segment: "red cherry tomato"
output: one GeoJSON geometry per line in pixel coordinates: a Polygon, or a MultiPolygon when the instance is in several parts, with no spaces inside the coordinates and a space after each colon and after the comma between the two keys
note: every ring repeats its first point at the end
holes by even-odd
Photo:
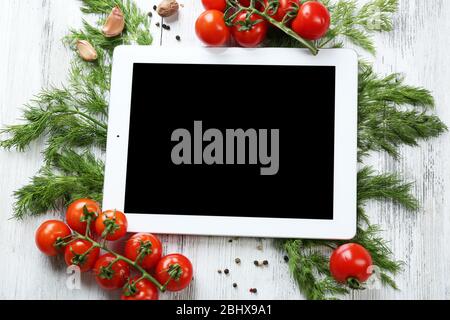
{"type": "Polygon", "coordinates": [[[95,232],[100,236],[105,237],[106,235],[106,240],[110,241],[114,241],[121,238],[126,235],[128,225],[126,217],[124,213],[120,211],[116,210],[108,210],[101,213],[95,222],[95,232]]]}
{"type": "Polygon", "coordinates": [[[193,273],[193,269],[192,264],[189,259],[184,256],[180,254],[169,254],[171,255],[164,256],[159,262],[156,267],[155,276],[159,283],[164,284],[170,279],[173,278],[168,282],[167,289],[169,291],[178,291],[182,290],[188,286],[192,280],[193,273]]]}
{"type": "Polygon", "coordinates": [[[37,230],[35,234],[35,241],[38,248],[43,253],[48,256],[55,256],[64,249],[55,245],[58,240],[67,237],[71,235],[71,230],[64,222],[55,220],[50,220],[41,224],[37,230]]]}
{"type": "Polygon", "coordinates": [[[100,251],[98,247],[91,250],[90,249],[93,245],[92,243],[86,240],[79,239],[72,242],[66,246],[65,251],[65,261],[68,266],[72,265],[76,265],[80,267],[81,272],[85,272],[92,269],[99,255],[100,251]],[[89,253],[85,254],[89,249],[89,253]]]}
{"type": "MultiPolygon", "coordinates": [[[[278,8],[274,13],[274,10],[269,10],[268,13],[271,17],[280,22],[283,21],[284,18],[293,8],[294,10],[295,6],[299,4],[299,0],[279,0],[279,3],[278,8]]],[[[269,3],[269,0],[264,0],[264,5],[266,8],[269,3]]]]}
{"type": "Polygon", "coordinates": [[[200,15],[197,20],[195,26],[196,33],[200,40],[207,45],[214,46],[222,46],[229,40],[230,34],[229,28],[226,26],[223,13],[217,10],[207,10],[200,15]]]}
{"type": "Polygon", "coordinates": [[[154,284],[147,279],[143,279],[134,284],[134,282],[140,277],[136,277],[129,281],[127,286],[121,296],[121,300],[158,300],[159,295],[158,290],[154,284]]]}
{"type": "Polygon", "coordinates": [[[98,215],[102,212],[98,203],[90,199],[80,199],[71,203],[67,209],[66,214],[66,220],[71,229],[79,233],[84,235],[86,232],[87,224],[87,220],[86,211],[92,216],[91,225],[93,228],[93,223],[98,215]]]}
{"type": "Polygon", "coordinates": [[[231,30],[234,38],[239,45],[243,47],[256,47],[265,39],[267,32],[268,27],[267,22],[263,20],[260,16],[256,14],[252,14],[247,22],[246,16],[247,18],[247,11],[243,11],[239,14],[238,14],[234,20],[234,24],[231,30]],[[237,23],[244,23],[242,25],[237,23]]]}
{"type": "Polygon", "coordinates": [[[107,290],[113,290],[118,289],[123,287],[127,281],[130,275],[130,270],[129,265],[125,262],[120,260],[115,262],[116,257],[112,254],[108,253],[99,257],[95,264],[94,271],[96,276],[96,280],[100,287],[107,290]],[[111,265],[109,269],[108,267],[111,265]],[[111,266],[112,261],[113,263],[111,266]]]}
{"type": "Polygon", "coordinates": [[[328,9],[321,3],[317,1],[308,1],[302,5],[299,9],[298,14],[292,22],[292,29],[300,36],[305,39],[310,40],[315,40],[319,39],[324,36],[327,32],[329,28],[330,24],[330,15],[328,9]]]}
{"type": "Polygon", "coordinates": [[[138,233],[134,235],[126,242],[124,251],[127,258],[135,262],[138,257],[138,264],[144,268],[144,269],[149,270],[155,266],[161,258],[162,252],[162,245],[159,239],[155,235],[148,233],[138,233]]]}
{"type": "Polygon", "coordinates": [[[223,12],[225,11],[226,7],[226,0],[202,0],[202,3],[205,9],[208,10],[217,10],[223,12]]]}
{"type": "Polygon", "coordinates": [[[358,244],[350,243],[338,247],[332,254],[330,261],[330,271],[332,275],[337,282],[343,283],[356,280],[360,283],[367,281],[371,275],[370,267],[372,266],[372,259],[370,253],[365,248],[358,244]]]}

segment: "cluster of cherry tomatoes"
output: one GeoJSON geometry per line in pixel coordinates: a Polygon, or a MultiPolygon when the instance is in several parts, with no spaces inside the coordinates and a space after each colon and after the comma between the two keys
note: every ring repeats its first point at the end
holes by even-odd
{"type": "Polygon", "coordinates": [[[107,290],[123,289],[121,300],[158,300],[158,290],[179,291],[185,288],[190,284],[193,274],[193,268],[189,259],[180,254],[170,254],[162,257],[162,243],[155,235],[148,233],[138,233],[131,236],[126,242],[123,256],[114,252],[106,246],[106,241],[116,241],[126,236],[128,224],[125,214],[117,210],[102,211],[98,203],[89,199],[80,199],[70,204],[66,213],[67,224],[62,221],[54,220],[45,221],[37,230],[35,238],[36,244],[40,251],[49,256],[55,256],[62,252],[67,265],[77,265],[82,273],[93,270],[98,285],[107,290]],[[136,270],[138,275],[132,275],[132,269],[136,270]],[[101,250],[106,251],[101,256],[101,250]]]}
{"type": "Polygon", "coordinates": [[[232,36],[239,45],[245,47],[255,47],[262,43],[266,37],[270,23],[267,18],[273,19],[274,23],[291,29],[301,37],[307,40],[317,40],[323,37],[328,31],[330,24],[330,15],[328,10],[321,2],[315,1],[287,0],[256,0],[254,8],[250,8],[250,0],[233,0],[236,4],[234,7],[227,4],[227,0],[201,0],[206,10],[198,17],[195,27],[196,33],[202,42],[210,46],[222,46],[226,44],[232,36]],[[226,21],[229,16],[233,17],[231,28],[227,25],[226,21]],[[254,9],[256,9],[260,14],[256,13],[254,9]],[[276,5],[273,2],[278,1],[276,5]]]}

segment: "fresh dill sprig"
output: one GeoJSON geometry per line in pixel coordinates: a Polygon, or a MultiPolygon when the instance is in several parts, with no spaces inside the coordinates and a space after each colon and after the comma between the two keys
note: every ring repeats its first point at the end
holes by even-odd
{"type": "Polygon", "coordinates": [[[328,46],[335,47],[342,47],[342,39],[346,39],[373,54],[376,52],[372,36],[373,32],[392,31],[392,14],[396,12],[398,7],[398,0],[372,0],[360,7],[358,5],[358,1],[354,0],[340,0],[336,2],[330,0],[321,1],[329,8],[332,17],[330,30],[324,38],[320,40],[318,47],[323,48],[328,46]]]}
{"type": "MultiPolygon", "coordinates": [[[[393,254],[385,240],[379,235],[381,231],[379,227],[371,224],[364,208],[367,202],[371,200],[388,200],[403,206],[410,210],[415,210],[419,207],[416,200],[411,194],[411,183],[405,183],[395,175],[391,174],[377,175],[370,167],[363,167],[358,174],[358,223],[357,234],[352,241],[365,247],[370,253],[379,273],[376,275],[383,285],[398,289],[396,284],[392,277],[402,270],[403,263],[394,259],[393,254]]],[[[347,293],[351,289],[344,284],[339,284],[333,281],[329,272],[329,260],[332,250],[345,243],[344,241],[316,240],[304,240],[290,239],[284,241],[282,245],[289,258],[291,271],[298,284],[301,291],[308,299],[335,299],[340,295],[347,293]]]]}
{"type": "MultiPolygon", "coordinates": [[[[398,146],[403,145],[417,145],[418,141],[438,136],[448,129],[437,116],[425,114],[434,107],[434,101],[430,93],[422,88],[417,88],[405,85],[398,75],[392,75],[385,78],[378,78],[368,66],[364,66],[360,71],[358,145],[359,162],[363,162],[363,156],[373,151],[385,151],[393,156],[398,157],[398,146]]],[[[376,174],[371,167],[363,167],[358,173],[358,211],[358,228],[357,235],[352,241],[361,244],[371,253],[375,265],[379,270],[378,277],[382,284],[397,289],[397,285],[392,277],[401,270],[402,263],[394,259],[391,251],[380,235],[380,228],[371,224],[364,208],[368,201],[376,200],[383,201],[391,201],[411,211],[418,210],[419,204],[411,192],[412,184],[405,182],[396,174],[376,174]]],[[[329,275],[318,277],[313,270],[324,266],[314,264],[303,271],[301,264],[293,262],[291,266],[291,270],[303,293],[309,298],[334,299],[340,294],[340,287],[333,287],[326,293],[322,288],[322,281],[328,282],[329,275]]],[[[298,240],[286,240],[284,245],[289,257],[302,262],[311,250],[318,252],[335,247],[344,243],[339,241],[331,241],[309,240],[306,248],[304,239],[300,247],[298,240]],[[294,251],[296,247],[298,252],[294,251]]],[[[313,264],[313,259],[308,261],[313,264]]]]}
{"type": "MultiPolygon", "coordinates": [[[[416,146],[419,140],[424,140],[436,137],[447,131],[446,125],[436,116],[430,113],[434,107],[434,100],[430,92],[424,88],[408,86],[400,74],[392,74],[382,78],[376,75],[370,65],[360,61],[359,76],[358,111],[359,115],[358,132],[358,159],[361,164],[365,156],[374,151],[384,151],[397,159],[399,155],[398,148],[402,145],[416,146]]],[[[394,174],[377,174],[370,167],[363,167],[358,174],[358,224],[357,235],[352,241],[361,244],[371,253],[375,265],[379,270],[378,278],[382,285],[398,288],[392,277],[401,271],[403,263],[394,259],[393,254],[386,242],[380,235],[380,228],[371,224],[365,210],[366,203],[371,200],[392,201],[412,211],[417,210],[419,205],[411,193],[412,184],[403,182],[401,178],[394,174]]],[[[320,41],[319,47],[343,47],[342,40],[346,38],[363,49],[375,54],[375,48],[371,36],[373,32],[393,30],[391,16],[397,10],[398,0],[372,0],[359,8],[356,0],[344,0],[334,1],[321,1],[329,7],[332,18],[332,26],[326,37],[320,41]]],[[[334,283],[329,287],[330,275],[318,271],[328,266],[331,249],[345,243],[341,241],[300,240],[285,240],[283,244],[289,258],[292,273],[304,295],[310,299],[334,299],[347,291],[341,291],[342,287],[334,283]],[[311,251],[322,255],[324,251],[329,251],[325,261],[314,259],[310,256],[311,251]]],[[[269,45],[282,46],[299,46],[290,39],[275,32],[269,36],[269,45]]]]}
{"type": "Polygon", "coordinates": [[[82,0],[82,4],[81,11],[86,14],[100,15],[97,26],[93,26],[83,19],[84,30],[71,30],[71,34],[66,37],[66,41],[74,43],[78,40],[88,40],[97,47],[102,48],[111,52],[118,45],[134,43],[141,45],[149,45],[153,42],[149,31],[150,27],[150,22],[149,17],[138,8],[134,1],[130,0],[82,0]],[[116,5],[121,8],[125,18],[125,29],[123,35],[119,37],[109,38],[104,37],[99,27],[104,23],[106,17],[116,5]]]}
{"type": "Polygon", "coordinates": [[[357,193],[357,202],[359,207],[363,208],[367,201],[374,200],[389,200],[397,203],[409,210],[413,211],[418,209],[419,205],[417,201],[411,194],[412,183],[405,183],[395,174],[376,174],[372,168],[368,167],[364,167],[358,172],[357,193]]]}
{"type": "MultiPolygon", "coordinates": [[[[321,40],[316,42],[318,49],[329,48],[340,48],[344,47],[343,40],[347,40],[353,43],[359,47],[373,54],[376,53],[374,42],[372,37],[375,32],[392,31],[392,14],[396,12],[398,5],[398,0],[372,0],[360,7],[357,0],[321,0],[329,9],[331,17],[331,24],[329,32],[321,40]]],[[[299,42],[280,31],[272,29],[270,30],[265,45],[272,47],[302,47],[299,42]]]]}
{"type": "Polygon", "coordinates": [[[401,271],[404,264],[402,261],[394,260],[392,252],[388,245],[387,241],[380,236],[381,228],[378,226],[370,225],[364,228],[358,226],[358,231],[356,236],[353,240],[353,242],[360,244],[370,252],[373,261],[373,265],[378,269],[379,274],[374,274],[379,277],[382,285],[389,286],[397,290],[398,288],[392,277],[396,275],[401,271]]]}
{"type": "Polygon", "coordinates": [[[430,92],[426,89],[409,86],[404,84],[404,78],[398,74],[392,74],[383,78],[376,75],[373,71],[372,67],[365,63],[360,63],[359,82],[359,99],[358,148],[360,160],[371,151],[385,151],[394,157],[398,158],[398,147],[403,144],[416,146],[418,140],[426,140],[438,136],[448,130],[446,126],[437,116],[427,113],[434,108],[434,100],[430,92]],[[405,110],[405,105],[409,107],[405,110]]]}
{"type": "Polygon", "coordinates": [[[60,154],[54,155],[51,163],[45,166],[40,170],[39,174],[32,178],[30,183],[15,192],[14,194],[17,200],[14,207],[15,217],[21,219],[30,214],[37,215],[53,210],[59,209],[66,204],[80,198],[90,198],[98,201],[102,201],[102,194],[104,174],[104,165],[100,160],[96,160],[94,156],[88,152],[82,154],[69,150],[65,150],[60,154]]]}
{"type": "Polygon", "coordinates": [[[0,131],[0,148],[24,151],[35,140],[45,136],[46,146],[43,151],[44,167],[27,185],[16,192],[15,217],[22,218],[27,215],[36,215],[62,206],[79,197],[88,197],[100,200],[102,196],[103,174],[103,163],[94,159],[91,150],[104,150],[106,146],[108,105],[111,73],[111,59],[114,48],[119,45],[136,43],[143,45],[151,44],[152,39],[149,30],[150,23],[148,15],[141,11],[132,0],[82,0],[82,9],[83,13],[98,15],[97,24],[91,25],[85,21],[81,30],[71,30],[69,35],[62,40],[74,53],[67,85],[59,88],[55,87],[44,89],[31,101],[25,107],[21,124],[8,126],[0,131]],[[126,26],[122,35],[112,38],[103,37],[101,29],[106,17],[115,6],[119,6],[124,14],[126,26]],[[89,40],[98,53],[98,59],[93,62],[84,62],[76,52],[76,44],[78,40],[89,40]]]}
{"type": "Polygon", "coordinates": [[[333,280],[330,274],[329,267],[329,259],[320,251],[316,243],[310,244],[307,241],[295,239],[297,240],[287,240],[282,242],[282,246],[289,258],[289,266],[294,278],[299,285],[299,289],[306,298],[310,300],[317,300],[332,299],[337,296],[348,293],[348,289],[333,280]]]}
{"type": "Polygon", "coordinates": [[[2,134],[6,134],[11,137],[0,142],[0,146],[7,149],[16,149],[23,152],[27,146],[34,141],[44,135],[47,137],[47,148],[44,152],[46,164],[52,159],[52,155],[58,152],[63,148],[69,148],[84,147],[89,148],[93,145],[98,146],[103,148],[106,144],[106,140],[107,126],[105,122],[82,110],[86,108],[87,104],[82,108],[75,104],[76,100],[71,92],[67,89],[53,89],[42,91],[26,108],[24,112],[24,124],[10,126],[0,131],[2,134]]]}

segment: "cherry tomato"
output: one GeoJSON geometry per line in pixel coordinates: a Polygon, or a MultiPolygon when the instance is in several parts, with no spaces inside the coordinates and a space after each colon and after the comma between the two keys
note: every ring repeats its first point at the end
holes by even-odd
{"type": "MultiPolygon", "coordinates": [[[[268,13],[271,17],[280,22],[283,21],[284,17],[297,5],[299,4],[299,0],[279,0],[279,3],[278,8],[275,13],[274,10],[269,10],[268,13]]],[[[264,5],[266,6],[268,5],[270,0],[264,0],[264,5]]]]}
{"type": "Polygon", "coordinates": [[[107,290],[111,290],[118,289],[123,287],[127,281],[130,275],[130,270],[129,265],[125,262],[120,260],[115,262],[116,257],[112,254],[108,253],[99,257],[94,266],[94,271],[96,276],[96,280],[100,287],[107,290]],[[111,266],[112,261],[113,263],[111,266]]]}
{"type": "Polygon", "coordinates": [[[267,32],[268,27],[267,22],[263,20],[260,16],[256,14],[252,14],[249,19],[251,21],[247,21],[247,11],[243,11],[237,15],[234,21],[234,25],[232,28],[232,33],[234,38],[239,45],[245,47],[255,47],[261,43],[265,39],[267,32]],[[244,23],[242,25],[237,23],[244,23]]]}
{"type": "Polygon", "coordinates": [[[207,45],[214,46],[222,46],[229,40],[230,34],[229,28],[225,24],[224,17],[223,13],[217,10],[207,10],[200,15],[197,20],[195,26],[196,33],[200,40],[207,45]]]}
{"type": "Polygon", "coordinates": [[[131,260],[135,262],[138,257],[138,264],[144,268],[144,269],[149,270],[155,266],[161,258],[162,252],[162,245],[160,241],[156,236],[149,233],[138,233],[134,235],[126,242],[124,252],[126,257],[131,260]]]}
{"type": "Polygon", "coordinates": [[[71,203],[68,208],[66,212],[66,220],[71,229],[79,233],[84,235],[86,233],[87,223],[87,218],[86,211],[91,217],[91,226],[93,226],[93,223],[98,215],[102,212],[98,203],[90,199],[80,199],[71,203]]]}
{"type": "Polygon", "coordinates": [[[365,282],[371,275],[370,267],[372,266],[372,259],[370,253],[365,248],[358,244],[350,243],[338,247],[332,254],[330,261],[330,271],[336,281],[342,283],[348,282],[350,283],[356,281],[360,283],[365,282]]]}
{"type": "Polygon", "coordinates": [[[35,234],[35,241],[38,248],[43,253],[48,256],[55,256],[62,251],[63,248],[56,245],[56,242],[60,239],[67,237],[71,235],[71,230],[64,222],[55,220],[50,220],[41,224],[37,230],[35,234]]]}
{"type": "Polygon", "coordinates": [[[78,239],[66,246],[65,251],[65,261],[68,266],[72,265],[76,265],[80,267],[81,272],[85,272],[91,270],[95,263],[98,257],[100,252],[100,248],[95,248],[89,251],[89,253],[85,254],[93,245],[92,243],[86,240],[78,239]]]}
{"type": "Polygon", "coordinates": [[[226,7],[226,0],[202,0],[202,3],[205,9],[208,10],[217,10],[223,12],[225,11],[226,7]]]}
{"type": "Polygon", "coordinates": [[[130,280],[121,297],[122,300],[158,300],[159,295],[158,290],[153,283],[146,279],[139,280],[138,282],[133,284],[133,282],[139,279],[139,277],[136,277],[130,280]]]}
{"type": "Polygon", "coordinates": [[[310,40],[315,40],[319,39],[324,36],[327,32],[329,28],[330,24],[330,15],[328,9],[321,3],[317,1],[309,1],[301,5],[299,9],[298,14],[292,22],[292,29],[300,36],[305,39],[310,40]]]}
{"type": "Polygon", "coordinates": [[[105,237],[106,235],[106,240],[110,241],[114,241],[121,238],[126,235],[128,225],[126,217],[124,213],[120,211],[116,210],[108,210],[101,213],[95,222],[95,232],[100,236],[105,237]]]}
{"type": "MultiPolygon", "coordinates": [[[[241,6],[247,7],[251,6],[250,5],[251,0],[238,0],[238,2],[239,2],[241,6]]],[[[261,2],[257,1],[256,1],[255,5],[256,9],[257,9],[261,11],[261,10],[263,6],[261,2]]]]}
{"type": "Polygon", "coordinates": [[[156,267],[155,274],[156,279],[162,284],[165,284],[168,280],[172,278],[169,282],[167,286],[167,291],[178,291],[182,290],[188,286],[192,280],[193,272],[193,268],[191,263],[189,259],[184,256],[180,254],[169,254],[171,255],[164,256],[159,262],[156,267]]]}

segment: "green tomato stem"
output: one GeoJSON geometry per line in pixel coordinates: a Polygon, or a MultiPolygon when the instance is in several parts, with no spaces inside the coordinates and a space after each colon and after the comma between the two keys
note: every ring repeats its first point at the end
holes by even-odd
{"type": "Polygon", "coordinates": [[[162,285],[152,276],[143,268],[137,263],[115,252],[110,249],[105,245],[103,245],[90,238],[77,233],[75,233],[77,238],[91,242],[94,246],[98,247],[109,253],[113,254],[116,258],[117,261],[123,261],[130,265],[140,272],[143,276],[140,278],[145,278],[151,282],[162,292],[166,291],[166,287],[162,285]]]}
{"type": "Polygon", "coordinates": [[[231,6],[238,9],[237,12],[233,13],[227,20],[232,21],[240,12],[245,11],[251,14],[256,14],[262,17],[276,27],[285,33],[299,42],[305,47],[308,48],[313,55],[318,55],[319,49],[315,46],[313,42],[306,40],[301,37],[291,29],[281,22],[277,21],[268,14],[268,10],[260,11],[253,6],[253,1],[249,7],[245,7],[241,5],[237,2],[232,1],[231,6]]]}

